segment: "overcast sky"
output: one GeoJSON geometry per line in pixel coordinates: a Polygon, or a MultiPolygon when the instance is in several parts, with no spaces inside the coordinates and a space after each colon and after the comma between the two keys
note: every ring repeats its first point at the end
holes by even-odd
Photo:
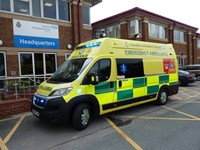
{"type": "Polygon", "coordinates": [[[190,0],[192,1],[184,0],[102,0],[102,2],[91,8],[91,23],[98,21],[102,19],[106,18],[133,8],[136,7],[155,13],[160,15],[180,22],[194,27],[199,28],[198,33],[200,33],[200,9],[199,0],[190,0]]]}

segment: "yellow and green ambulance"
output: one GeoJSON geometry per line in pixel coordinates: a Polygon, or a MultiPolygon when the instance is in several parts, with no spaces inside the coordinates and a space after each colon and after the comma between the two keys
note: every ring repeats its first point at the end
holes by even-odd
{"type": "Polygon", "coordinates": [[[74,127],[81,130],[85,128],[89,125],[92,116],[98,116],[110,112],[130,107],[149,102],[154,101],[158,104],[163,105],[167,103],[168,97],[177,93],[178,93],[178,67],[176,55],[172,45],[170,44],[162,44],[130,40],[126,40],[110,38],[103,38],[99,39],[93,40],[78,45],[71,55],[57,70],[48,80],[41,83],[33,97],[32,113],[36,116],[42,119],[50,119],[67,120],[72,121],[74,127]]]}

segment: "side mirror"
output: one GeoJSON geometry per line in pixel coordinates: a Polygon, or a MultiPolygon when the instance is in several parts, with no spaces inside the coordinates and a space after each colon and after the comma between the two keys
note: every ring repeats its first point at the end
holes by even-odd
{"type": "Polygon", "coordinates": [[[99,76],[95,73],[90,73],[89,76],[89,83],[93,85],[97,85],[99,82],[99,76]]]}

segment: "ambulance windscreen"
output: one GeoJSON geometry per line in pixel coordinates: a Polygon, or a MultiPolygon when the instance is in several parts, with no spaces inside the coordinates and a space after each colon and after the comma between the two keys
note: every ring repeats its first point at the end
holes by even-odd
{"type": "Polygon", "coordinates": [[[86,58],[82,58],[80,59],[76,59],[66,60],[57,70],[47,82],[50,83],[68,83],[73,81],[77,79],[77,78],[83,71],[88,65],[91,61],[93,59],[89,58],[88,59],[86,58]]]}

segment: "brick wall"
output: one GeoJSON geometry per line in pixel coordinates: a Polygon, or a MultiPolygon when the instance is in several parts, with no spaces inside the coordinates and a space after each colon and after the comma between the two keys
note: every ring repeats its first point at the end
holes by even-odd
{"type": "Polygon", "coordinates": [[[0,119],[6,117],[17,114],[24,112],[27,112],[31,110],[31,101],[27,99],[21,99],[19,100],[12,100],[0,101],[0,119]]]}
{"type": "Polygon", "coordinates": [[[12,23],[12,19],[8,18],[6,18],[0,17],[0,35],[2,42],[3,40],[3,45],[0,47],[12,47],[14,46],[13,41],[13,30],[12,23]]]}

